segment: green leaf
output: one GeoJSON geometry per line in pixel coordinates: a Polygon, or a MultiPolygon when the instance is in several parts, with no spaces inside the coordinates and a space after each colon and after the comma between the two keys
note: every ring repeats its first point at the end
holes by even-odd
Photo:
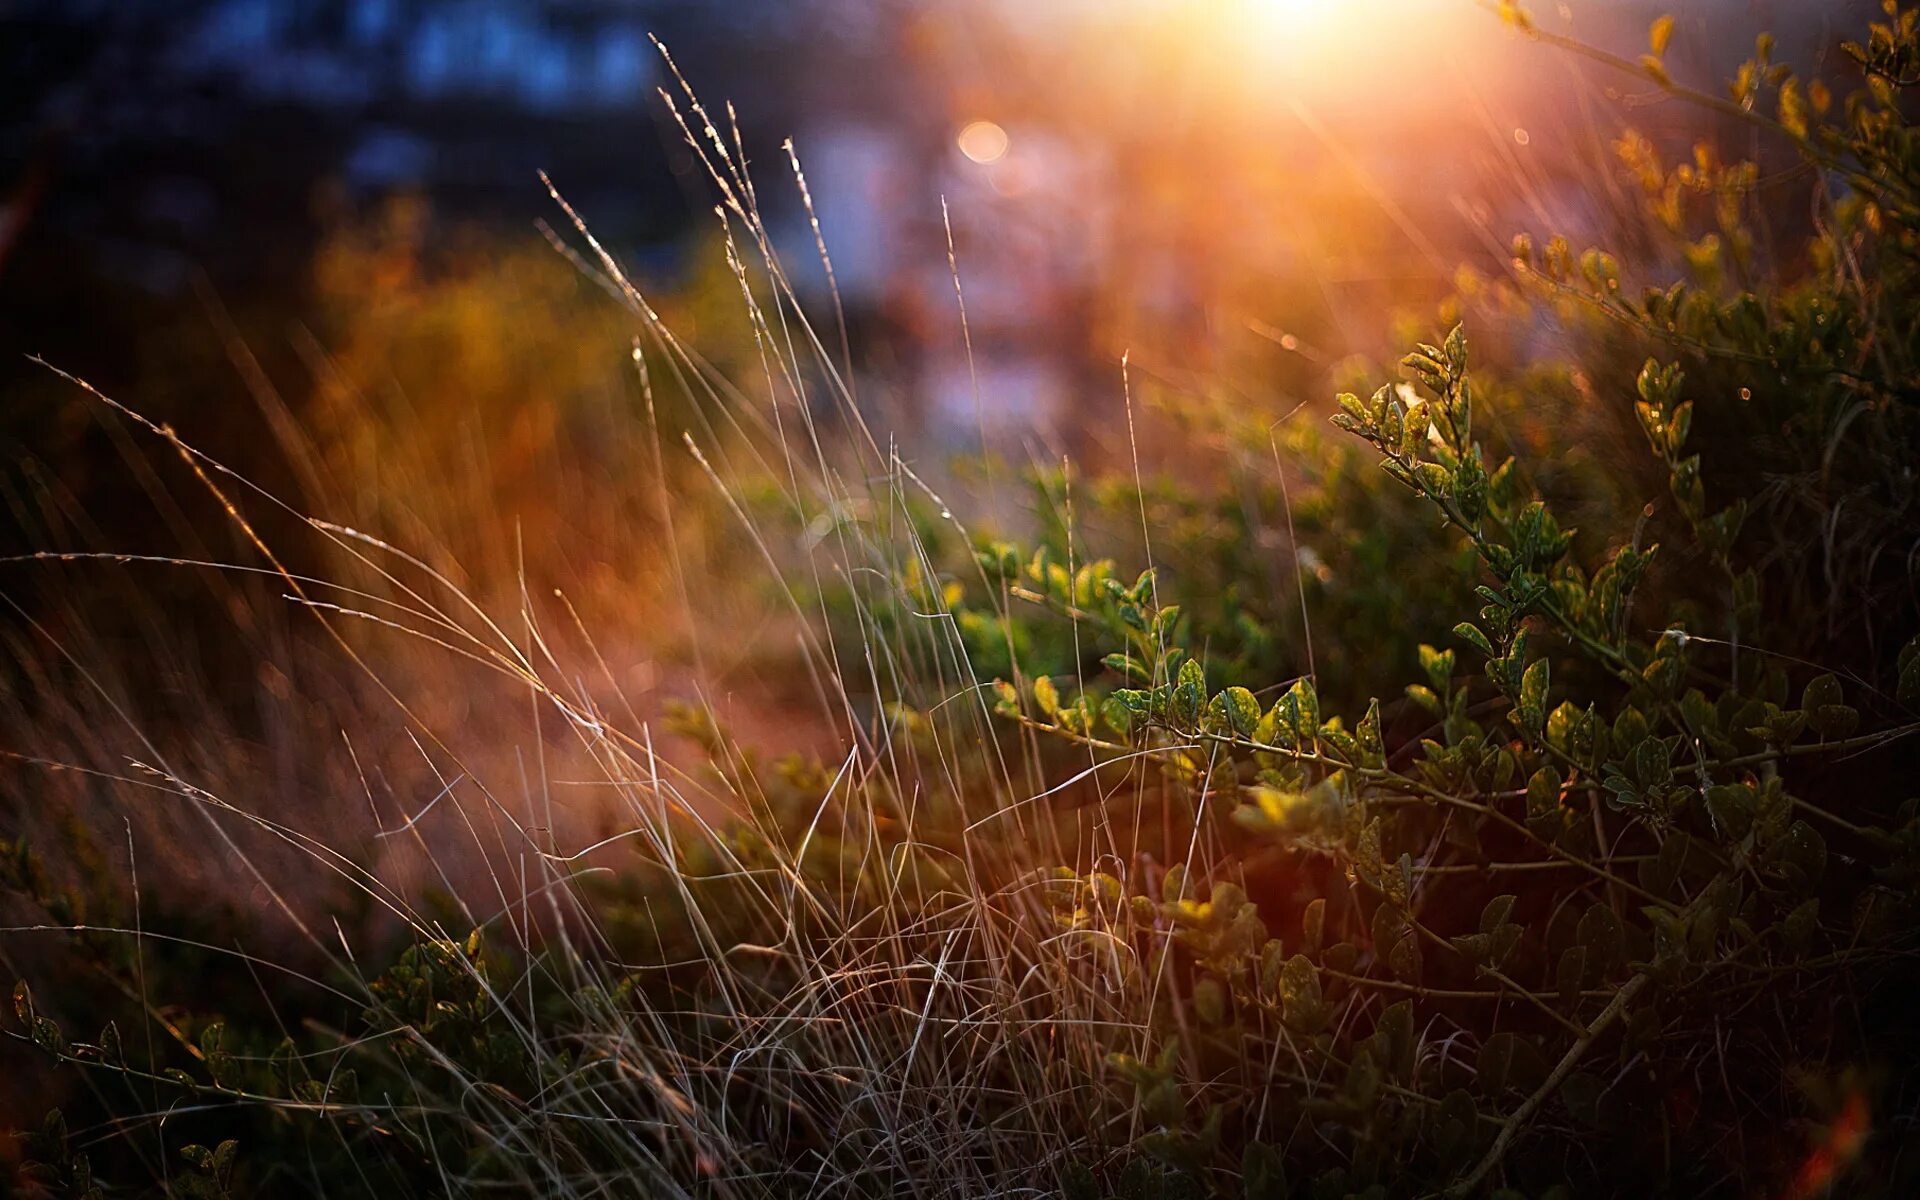
{"type": "Polygon", "coordinates": [[[1223,881],[1212,886],[1210,897],[1210,910],[1222,920],[1231,920],[1245,908],[1247,904],[1245,892],[1240,886],[1230,881],[1223,881]]]}
{"type": "Polygon", "coordinates": [[[1382,818],[1375,817],[1364,826],[1354,852],[1354,866],[1363,881],[1376,888],[1380,887],[1384,868],[1382,853],[1382,818]]]}
{"type": "Polygon", "coordinates": [[[1342,1087],[1343,1098],[1348,1105],[1359,1111],[1365,1111],[1371,1108],[1377,1098],[1382,1080],[1381,1065],[1372,1052],[1362,1048],[1352,1059],[1342,1087]]]}
{"type": "Polygon", "coordinates": [[[1403,852],[1391,870],[1383,871],[1382,885],[1384,894],[1394,904],[1402,908],[1410,906],[1413,887],[1413,867],[1410,853],[1403,852]]]}
{"type": "Polygon", "coordinates": [[[1688,835],[1678,830],[1671,830],[1661,843],[1654,857],[1641,862],[1637,872],[1639,884],[1645,889],[1656,894],[1666,894],[1673,889],[1678,880],[1688,852],[1688,835]]]}
{"type": "Polygon", "coordinates": [[[1837,677],[1831,673],[1825,673],[1811,680],[1803,691],[1801,708],[1810,710],[1823,706],[1844,704],[1844,694],[1837,677]]]}
{"type": "Polygon", "coordinates": [[[1186,879],[1186,870],[1183,863],[1174,863],[1167,868],[1162,879],[1161,892],[1163,902],[1170,904],[1176,903],[1183,898],[1184,886],[1186,879]]]}
{"type": "Polygon", "coordinates": [[[1548,744],[1577,760],[1584,760],[1588,747],[1584,744],[1591,739],[1584,737],[1587,715],[1570,701],[1564,701],[1549,714],[1545,727],[1545,736],[1548,744]]]}
{"type": "Polygon", "coordinates": [[[1495,897],[1485,906],[1481,915],[1479,925],[1480,932],[1491,935],[1498,927],[1507,923],[1516,900],[1513,894],[1504,894],[1495,897]]]}
{"type": "Polygon", "coordinates": [[[1407,928],[1405,913],[1390,904],[1382,904],[1376,907],[1370,925],[1370,932],[1376,957],[1383,962],[1391,949],[1398,941],[1407,928]]]}
{"type": "Polygon", "coordinates": [[[1594,970],[1604,970],[1619,963],[1624,958],[1625,930],[1618,916],[1609,905],[1597,902],[1590,906],[1579,922],[1576,932],[1577,942],[1588,951],[1594,970]]]}
{"type": "Polygon", "coordinates": [[[1141,1108],[1147,1119],[1158,1126],[1176,1127],[1183,1123],[1186,1112],[1185,1102],[1180,1093],[1178,1083],[1171,1077],[1161,1079],[1146,1089],[1141,1098],[1141,1108]]]}
{"type": "Polygon", "coordinates": [[[1323,1001],[1320,983],[1316,969],[1304,955],[1297,954],[1288,959],[1281,972],[1279,986],[1283,1021],[1297,1033],[1311,1035],[1324,1027],[1329,1015],[1323,1001]]]}
{"type": "Polygon", "coordinates": [[[1299,736],[1303,739],[1311,738],[1320,726],[1319,706],[1316,690],[1311,680],[1303,677],[1293,684],[1283,698],[1296,715],[1299,736]]]}
{"type": "Polygon", "coordinates": [[[1492,964],[1497,967],[1503,966],[1516,948],[1523,930],[1518,924],[1506,923],[1494,928],[1490,934],[1490,956],[1492,964]]]}
{"type": "Polygon", "coordinates": [[[1706,789],[1705,800],[1709,813],[1718,827],[1729,837],[1735,839],[1744,838],[1752,827],[1758,799],[1757,793],[1750,783],[1711,786],[1706,789]]]}
{"type": "Polygon", "coordinates": [[[1284,965],[1285,955],[1282,942],[1276,938],[1268,938],[1260,948],[1258,978],[1261,994],[1269,996],[1277,995],[1280,973],[1284,965]]]}
{"type": "Polygon", "coordinates": [[[1662,696],[1670,695],[1684,679],[1685,659],[1676,653],[1660,655],[1648,662],[1641,672],[1642,678],[1655,693],[1662,696]]]}
{"type": "Polygon", "coordinates": [[[1223,691],[1225,713],[1232,732],[1241,736],[1249,736],[1261,719],[1261,707],[1251,692],[1244,687],[1234,686],[1223,691]]]}
{"type": "Polygon", "coordinates": [[[1465,935],[1456,935],[1449,938],[1449,942],[1458,953],[1469,962],[1477,966],[1485,965],[1492,956],[1492,937],[1484,932],[1465,935]]]}
{"type": "Polygon", "coordinates": [[[1421,462],[1414,469],[1414,477],[1422,490],[1432,497],[1446,497],[1452,493],[1454,486],[1454,474],[1441,464],[1433,462],[1421,462]]]}
{"type": "Polygon", "coordinates": [[[1385,1050],[1385,1064],[1391,1073],[1404,1078],[1411,1077],[1415,1064],[1415,1028],[1411,1000],[1401,1000],[1391,1005],[1380,1014],[1374,1036],[1379,1039],[1385,1050]]]}
{"type": "Polygon", "coordinates": [[[1102,661],[1107,668],[1132,680],[1143,683],[1151,683],[1151,677],[1145,666],[1141,661],[1129,654],[1116,652],[1105,655],[1102,661]]]}
{"type": "Polygon", "coordinates": [[[1820,902],[1816,896],[1803,902],[1794,908],[1781,923],[1782,939],[1790,951],[1796,956],[1805,957],[1811,949],[1817,925],[1820,902]]]}
{"type": "Polygon", "coordinates": [[[1358,751],[1359,765],[1366,768],[1379,768],[1385,764],[1385,753],[1381,730],[1381,718],[1378,698],[1370,700],[1366,714],[1355,731],[1355,740],[1358,751]]]}
{"type": "Polygon", "coordinates": [[[1319,953],[1323,943],[1326,902],[1325,897],[1317,897],[1306,906],[1303,916],[1303,937],[1302,952],[1310,955],[1319,953]]]}
{"type": "Polygon", "coordinates": [[[1719,725],[1715,708],[1698,688],[1690,688],[1681,699],[1680,707],[1687,729],[1696,736],[1704,738],[1713,736],[1719,725]]]}
{"type": "Polygon", "coordinates": [[[1550,665],[1547,659],[1541,658],[1527,667],[1522,678],[1518,706],[1523,728],[1532,731],[1539,730],[1544,723],[1546,711],[1545,707],[1550,679],[1550,665]]]}
{"type": "Polygon", "coordinates": [[[1810,885],[1818,882],[1824,873],[1827,860],[1827,847],[1821,834],[1805,821],[1794,820],[1779,840],[1769,848],[1768,860],[1776,872],[1799,884],[1810,885]]]}
{"type": "Polygon", "coordinates": [[[1418,934],[1409,929],[1395,944],[1388,958],[1388,964],[1396,976],[1404,982],[1418,986],[1422,977],[1423,961],[1418,934]]]}
{"type": "Polygon", "coordinates": [[[1562,785],[1558,771],[1550,766],[1542,766],[1528,779],[1526,800],[1529,818],[1536,818],[1555,813],[1558,809],[1562,785]]]}
{"type": "Polygon", "coordinates": [[[1859,726],[1859,713],[1855,708],[1843,705],[1829,705],[1807,710],[1808,723],[1823,740],[1839,740],[1849,737],[1859,726]]]}
{"type": "Polygon", "coordinates": [[[69,1049],[65,1036],[56,1023],[48,1017],[35,1015],[31,1023],[30,1036],[34,1044],[55,1057],[68,1055],[69,1049]]]}
{"type": "Polygon", "coordinates": [[[1476,625],[1464,621],[1454,626],[1453,633],[1489,658],[1496,657],[1492,645],[1485,634],[1476,625]]]}
{"type": "Polygon", "coordinates": [[[1844,703],[1844,693],[1838,680],[1832,673],[1820,675],[1808,683],[1803,693],[1801,707],[1806,713],[1809,726],[1824,739],[1839,739],[1850,735],[1858,725],[1858,712],[1844,703]]]}
{"type": "Polygon", "coordinates": [[[1154,617],[1152,628],[1153,637],[1157,641],[1163,641],[1171,635],[1178,621],[1181,611],[1181,605],[1163,605],[1154,617]]]}
{"type": "Polygon", "coordinates": [[[1074,1161],[1067,1165],[1063,1173],[1061,1194],[1064,1200],[1104,1200],[1105,1194],[1093,1172],[1084,1162],[1074,1161]]]}
{"type": "Polygon", "coordinates": [[[1217,1028],[1226,1022],[1226,995],[1218,980],[1208,977],[1195,982],[1193,993],[1194,1010],[1205,1025],[1217,1028]]]}
{"type": "Polygon", "coordinates": [[[1250,1142],[1243,1152],[1241,1164],[1242,1189],[1245,1200],[1287,1200],[1288,1192],[1283,1154],[1278,1148],[1259,1142],[1250,1142]]]}
{"type": "Polygon", "coordinates": [[[1485,1095],[1497,1095],[1509,1089],[1525,1093],[1534,1090],[1543,1082],[1548,1072],[1548,1066],[1538,1047],[1530,1040],[1511,1032],[1504,1031],[1493,1035],[1482,1045],[1478,1060],[1478,1082],[1485,1095]]]}

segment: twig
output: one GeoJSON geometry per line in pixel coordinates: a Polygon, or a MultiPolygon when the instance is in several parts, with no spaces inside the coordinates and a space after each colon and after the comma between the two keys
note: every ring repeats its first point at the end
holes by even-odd
{"type": "Polygon", "coordinates": [[[1471,1172],[1447,1191],[1446,1196],[1455,1200],[1474,1194],[1485,1180],[1499,1165],[1519,1132],[1573,1070],[1593,1042],[1617,1019],[1638,992],[1644,988],[1650,977],[1641,973],[1626,983],[1606,1008],[1568,1049],[1544,1083],[1510,1116],[1486,1154],[1471,1172]]]}

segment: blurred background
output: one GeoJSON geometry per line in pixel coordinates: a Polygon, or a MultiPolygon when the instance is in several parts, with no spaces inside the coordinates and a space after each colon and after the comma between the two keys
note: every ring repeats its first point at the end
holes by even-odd
{"type": "MultiPolygon", "coordinates": [[[[657,716],[659,697],[698,693],[756,744],[805,745],[814,711],[779,594],[718,504],[662,501],[701,494],[679,432],[711,433],[716,412],[665,380],[648,396],[628,352],[640,323],[549,242],[581,243],[538,179],[544,170],[682,339],[750,395],[767,387],[705,168],[658,92],[674,85],[656,36],[718,119],[735,121],[776,251],[819,330],[839,330],[859,410],[932,479],[982,444],[1018,464],[1125,462],[1121,354],[1143,406],[1276,421],[1435,328],[1436,311],[1475,277],[1501,276],[1515,232],[1618,245],[1645,222],[1612,143],[1626,125],[1685,157],[1703,119],[1638,79],[1522,39],[1467,0],[0,0],[0,553],[135,554],[260,565],[253,530],[316,576],[365,568],[255,496],[243,531],[168,446],[49,368],[81,377],[296,506],[399,545],[480,602],[512,610],[566,588],[553,647],[582,628],[596,643],[553,653],[657,716]],[[833,266],[823,265],[784,145],[792,139],[833,266]]],[[[420,747],[378,688],[347,674],[272,578],[41,559],[0,564],[4,751],[113,771],[165,744],[183,775],[364,827],[360,794],[391,823],[420,810],[462,772],[420,747]]],[[[1571,0],[1530,5],[1541,27],[1634,60],[1658,11],[1677,14],[1668,70],[1713,91],[1770,28],[1783,57],[1819,70],[1873,7],[1866,0],[1571,0]]],[[[525,698],[489,703],[432,648],[399,649],[356,632],[392,683],[413,679],[412,718],[461,733],[509,776],[529,738],[525,698]]],[[[111,784],[8,759],[0,793],[43,825],[111,784]]],[[[981,533],[1044,517],[988,478],[973,499],[981,533]]],[[[1156,437],[1154,464],[1217,461],[1216,447],[1156,437]]],[[[185,855],[176,868],[212,880],[222,868],[185,855]]],[[[428,868],[388,841],[393,873],[428,868]]]]}
{"type": "MultiPolygon", "coordinates": [[[[1512,232],[1605,233],[1617,199],[1580,184],[1624,108],[1657,134],[1660,103],[1572,58],[1527,47],[1473,0],[391,0],[9,0],[0,7],[0,317],[9,455],[60,453],[24,352],[50,361],[216,438],[249,422],[232,361],[236,338],[295,407],[312,388],[312,355],[353,342],[369,301],[540,251],[535,222],[557,216],[535,175],[545,169],[638,278],[658,293],[690,294],[715,267],[712,187],[656,93],[667,74],[650,37],[663,39],[710,106],[730,100],[799,284],[825,286],[780,145],[793,137],[811,183],[863,370],[913,418],[970,430],[977,424],[946,257],[942,199],[951,211],[987,422],[1068,434],[1075,403],[1108,382],[1120,348],[1170,369],[1217,366],[1220,355],[1344,354],[1382,336],[1382,311],[1419,307],[1448,288],[1461,261],[1498,265],[1512,232]]],[[[1717,81],[1750,49],[1750,30],[1773,29],[1793,60],[1823,59],[1870,5],[1816,0],[1588,0],[1535,6],[1541,25],[1634,58],[1663,6],[1680,16],[1671,68],[1698,83],[1717,81]]]]}

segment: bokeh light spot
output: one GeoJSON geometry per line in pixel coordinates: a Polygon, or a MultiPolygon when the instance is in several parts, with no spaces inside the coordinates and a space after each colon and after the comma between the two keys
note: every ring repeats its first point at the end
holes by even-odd
{"type": "Polygon", "coordinates": [[[1009,147],[1008,133],[996,123],[985,120],[976,120],[961,129],[957,139],[958,148],[971,161],[982,164],[990,164],[1004,157],[1009,147]]]}

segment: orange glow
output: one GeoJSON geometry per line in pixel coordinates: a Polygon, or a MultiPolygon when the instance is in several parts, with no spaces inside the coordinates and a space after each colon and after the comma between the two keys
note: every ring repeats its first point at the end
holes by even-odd
{"type": "Polygon", "coordinates": [[[1490,23],[1470,6],[1435,0],[1224,0],[1185,17],[1165,32],[1188,41],[1207,59],[1251,92],[1244,97],[1259,102],[1310,100],[1348,102],[1364,100],[1368,106],[1393,107],[1432,101],[1430,87],[1412,88],[1393,82],[1417,78],[1429,81],[1442,60],[1459,49],[1462,37],[1483,34],[1490,23]]]}
{"type": "Polygon", "coordinates": [[[1539,97],[1567,95],[1564,63],[1540,67],[1498,19],[1458,0],[1113,0],[1097,5],[928,6],[908,40],[928,77],[944,81],[954,165],[981,190],[958,196],[953,209],[978,277],[1004,284],[1016,307],[1037,312],[1059,297],[1085,297],[1078,321],[1101,353],[1125,345],[1173,361],[1247,351],[1236,333],[1252,319],[1296,334],[1296,348],[1331,342],[1347,353],[1385,305],[1405,308],[1439,300],[1452,286],[1452,263],[1537,222],[1563,192],[1543,194],[1576,108],[1539,97]],[[986,249],[1028,235],[1058,251],[1051,259],[1025,250],[990,266],[986,249]]]}
{"type": "Polygon", "coordinates": [[[1821,1143],[1812,1150],[1797,1173],[1792,1189],[1788,1194],[1790,1200],[1808,1200],[1827,1191],[1859,1156],[1871,1130],[1870,1112],[1864,1095],[1856,1091],[1849,1095],[1843,1108],[1823,1133],[1821,1143]]]}

